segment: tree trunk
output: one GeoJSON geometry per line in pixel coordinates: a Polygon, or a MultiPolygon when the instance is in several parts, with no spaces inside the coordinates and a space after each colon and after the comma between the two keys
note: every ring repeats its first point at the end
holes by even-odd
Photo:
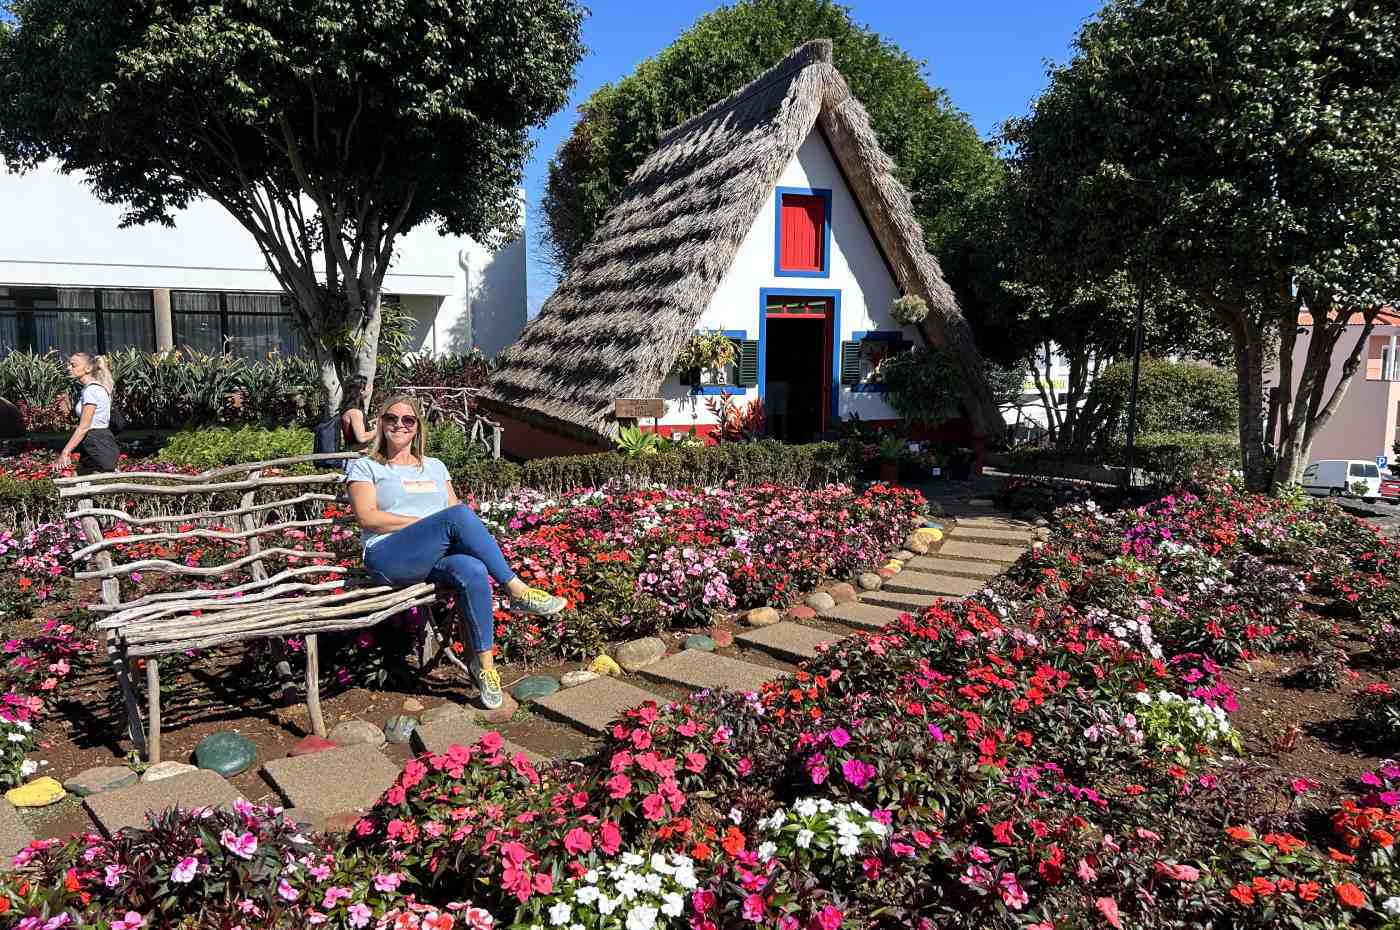
{"type": "Polygon", "coordinates": [[[1223,305],[1212,298],[1207,302],[1230,331],[1235,353],[1238,397],[1240,402],[1239,432],[1246,489],[1266,494],[1270,489],[1272,472],[1265,443],[1264,417],[1266,413],[1262,380],[1264,345],[1264,333],[1242,308],[1223,305]]]}
{"type": "Polygon", "coordinates": [[[382,321],[382,290],[376,286],[371,293],[363,295],[364,305],[364,316],[356,342],[353,362],[355,372],[367,379],[363,397],[367,400],[372,397],[377,369],[377,357],[382,321]]]}

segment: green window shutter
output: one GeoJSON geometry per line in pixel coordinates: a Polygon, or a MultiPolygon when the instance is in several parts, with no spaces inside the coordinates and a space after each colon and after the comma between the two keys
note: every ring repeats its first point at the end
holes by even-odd
{"type": "Polygon", "coordinates": [[[861,376],[861,343],[857,341],[843,341],[841,347],[840,382],[847,385],[855,385],[859,383],[861,376]]]}
{"type": "Polygon", "coordinates": [[[758,382],[758,351],[759,343],[755,340],[738,340],[740,350],[738,384],[744,387],[755,387],[758,382]]]}

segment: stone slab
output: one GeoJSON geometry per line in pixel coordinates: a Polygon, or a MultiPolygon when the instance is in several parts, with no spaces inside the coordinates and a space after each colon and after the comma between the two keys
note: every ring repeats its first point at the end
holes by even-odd
{"type": "Polygon", "coordinates": [[[13,856],[36,838],[13,806],[6,802],[0,800],[0,868],[7,869],[13,856]]]}
{"type": "Polygon", "coordinates": [[[958,576],[983,579],[989,579],[1001,573],[1005,568],[1004,564],[943,558],[932,556],[915,558],[906,564],[906,570],[936,574],[958,576]]]}
{"type": "Polygon", "coordinates": [[[308,809],[330,814],[343,811],[368,809],[393,784],[399,773],[399,768],[379,751],[367,744],[266,761],[262,767],[264,774],[284,800],[286,807],[308,809]]]}
{"type": "Polygon", "coordinates": [[[939,601],[957,600],[957,598],[944,595],[934,595],[884,590],[877,592],[870,592],[861,598],[865,604],[893,611],[897,614],[906,612],[916,616],[928,607],[939,601]]]}
{"type": "Polygon", "coordinates": [[[608,726],[623,710],[638,706],[648,701],[654,701],[661,706],[669,702],[664,698],[622,681],[611,679],[600,679],[571,689],[564,690],[537,701],[534,707],[547,715],[595,735],[602,735],[608,726]]]}
{"type": "Polygon", "coordinates": [[[999,516],[965,516],[957,518],[956,524],[958,528],[970,528],[1020,530],[1030,530],[1030,524],[1025,521],[999,516]]]}
{"type": "Polygon", "coordinates": [[[817,646],[822,643],[834,643],[845,637],[838,634],[790,622],[783,623],[746,633],[737,638],[740,645],[759,649],[789,661],[800,661],[818,656],[817,646]]]}
{"type": "Polygon", "coordinates": [[[773,669],[703,651],[687,649],[643,670],[642,676],[696,690],[725,688],[742,692],[759,692],[764,683],[780,677],[781,673],[773,669]]]}
{"type": "Polygon", "coordinates": [[[1015,562],[1025,552],[1025,547],[1019,547],[987,543],[948,540],[943,543],[939,550],[939,555],[946,558],[955,558],[1007,563],[1015,562]]]}
{"type": "Polygon", "coordinates": [[[892,609],[885,606],[879,606],[873,599],[879,592],[868,592],[862,595],[861,602],[844,604],[824,613],[824,618],[849,626],[865,630],[879,630],[896,621],[903,611],[892,609]]]}
{"type": "Polygon", "coordinates": [[[161,811],[177,806],[187,810],[199,807],[227,807],[242,795],[233,785],[212,771],[199,770],[91,796],[84,799],[84,806],[102,832],[109,837],[126,827],[143,827],[147,824],[147,811],[161,811]]]}
{"type": "Polygon", "coordinates": [[[1033,538],[1033,531],[1029,529],[970,526],[965,523],[961,523],[947,533],[947,538],[957,540],[985,541],[1000,544],[1029,544],[1033,538]]]}
{"type": "MultiPolygon", "coordinates": [[[[453,745],[472,746],[488,732],[469,717],[450,717],[420,726],[414,732],[412,738],[414,747],[421,753],[443,755],[453,745]]],[[[547,761],[547,757],[505,739],[502,747],[508,758],[523,752],[527,758],[537,764],[547,761]]]]}
{"type": "Polygon", "coordinates": [[[961,597],[981,589],[986,583],[981,580],[927,573],[911,570],[902,572],[884,585],[881,593],[904,593],[961,597]]]}

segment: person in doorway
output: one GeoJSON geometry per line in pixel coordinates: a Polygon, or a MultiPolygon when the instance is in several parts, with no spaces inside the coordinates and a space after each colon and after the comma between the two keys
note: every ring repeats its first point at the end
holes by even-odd
{"type": "Polygon", "coordinates": [[[508,589],[512,609],[538,616],[556,614],[567,605],[563,598],[524,584],[508,566],[500,549],[477,515],[456,497],[443,462],[426,456],[423,424],[416,399],[406,395],[393,395],[386,400],[377,421],[377,433],[367,455],[350,463],[347,476],[354,515],[363,531],[364,565],[375,580],[398,588],[428,580],[455,587],[461,620],[475,654],[470,667],[486,708],[499,707],[503,701],[500,677],[493,660],[492,580],[508,589]]]}
{"type": "Polygon", "coordinates": [[[367,400],[364,395],[368,381],[363,375],[354,375],[345,382],[344,398],[341,406],[340,423],[343,439],[343,445],[346,450],[361,452],[366,451],[375,438],[376,429],[366,423],[364,408],[367,400]]]}
{"type": "Polygon", "coordinates": [[[75,450],[81,451],[77,471],[80,475],[108,473],[116,471],[120,450],[111,429],[112,399],[115,387],[115,380],[104,358],[84,352],[77,352],[70,356],[68,362],[69,375],[83,386],[81,395],[74,408],[80,421],[56,460],[58,470],[65,470],[72,466],[72,457],[75,450]]]}

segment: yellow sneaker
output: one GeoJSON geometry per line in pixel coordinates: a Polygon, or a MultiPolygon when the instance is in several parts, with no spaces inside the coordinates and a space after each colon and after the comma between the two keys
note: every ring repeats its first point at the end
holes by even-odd
{"type": "Polygon", "coordinates": [[[567,605],[567,601],[563,598],[541,589],[530,587],[524,596],[519,598],[512,596],[510,600],[511,607],[518,612],[539,616],[548,616],[562,611],[567,605]]]}

